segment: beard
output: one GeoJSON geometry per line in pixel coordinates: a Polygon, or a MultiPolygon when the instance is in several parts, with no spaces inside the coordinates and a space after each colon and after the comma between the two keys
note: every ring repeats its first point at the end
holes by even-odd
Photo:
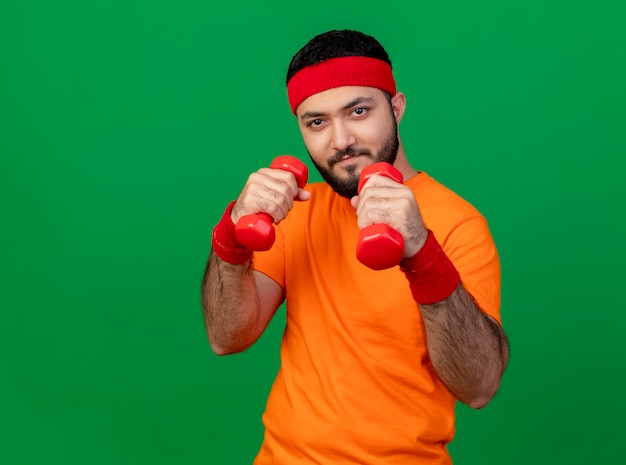
{"type": "Polygon", "coordinates": [[[371,159],[372,163],[379,162],[386,162],[392,164],[395,162],[399,146],[399,140],[397,132],[397,125],[394,118],[394,126],[388,137],[384,140],[378,151],[373,155],[369,149],[362,149],[351,147],[336,152],[328,161],[328,168],[322,167],[311,158],[311,160],[323,178],[337,194],[350,199],[358,194],[359,175],[356,166],[349,166],[344,169],[348,173],[348,178],[341,178],[331,171],[333,166],[347,156],[365,156],[371,159]]]}

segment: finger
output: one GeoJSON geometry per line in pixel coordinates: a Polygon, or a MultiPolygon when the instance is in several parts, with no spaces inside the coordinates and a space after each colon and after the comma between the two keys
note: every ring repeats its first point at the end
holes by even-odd
{"type": "Polygon", "coordinates": [[[405,223],[409,216],[414,215],[411,199],[407,197],[407,193],[403,190],[375,187],[370,187],[369,192],[364,192],[360,199],[357,209],[358,223],[360,227],[364,227],[374,224],[382,223],[399,228],[405,223]]]}
{"type": "Polygon", "coordinates": [[[311,197],[311,192],[304,189],[299,189],[298,192],[298,194],[295,199],[299,201],[308,201],[311,197]]]}
{"type": "Polygon", "coordinates": [[[271,178],[267,178],[261,174],[257,173],[253,173],[244,187],[237,200],[237,204],[233,210],[233,216],[238,217],[250,214],[255,214],[261,212],[269,214],[276,220],[282,219],[290,208],[293,201],[292,197],[284,192],[284,189],[279,182],[277,185],[271,178]]]}
{"type": "Polygon", "coordinates": [[[278,190],[288,190],[292,199],[298,195],[298,187],[295,175],[291,172],[281,169],[263,168],[258,172],[263,174],[273,181],[273,186],[278,190]]]}
{"type": "Polygon", "coordinates": [[[309,200],[311,193],[298,188],[295,176],[290,172],[281,169],[261,168],[257,172],[251,173],[238,200],[239,206],[235,211],[238,217],[241,211],[245,214],[250,214],[262,212],[269,214],[276,224],[284,219],[293,206],[294,199],[309,200]]]}
{"type": "Polygon", "coordinates": [[[381,208],[369,206],[370,207],[365,207],[359,212],[357,212],[357,223],[360,229],[375,224],[388,224],[392,226],[398,222],[395,219],[394,211],[388,208],[381,208]]]}
{"type": "Polygon", "coordinates": [[[378,186],[379,187],[386,187],[393,188],[402,187],[403,185],[385,176],[376,174],[370,176],[364,184],[362,188],[360,193],[363,193],[366,189],[378,186]]]}

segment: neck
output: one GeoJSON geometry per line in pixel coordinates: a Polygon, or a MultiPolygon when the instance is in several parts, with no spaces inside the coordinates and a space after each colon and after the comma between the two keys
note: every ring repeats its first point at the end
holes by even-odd
{"type": "Polygon", "coordinates": [[[398,169],[402,174],[405,182],[416,175],[418,173],[410,164],[403,148],[402,143],[400,143],[396,159],[394,163],[394,167],[398,169]]]}

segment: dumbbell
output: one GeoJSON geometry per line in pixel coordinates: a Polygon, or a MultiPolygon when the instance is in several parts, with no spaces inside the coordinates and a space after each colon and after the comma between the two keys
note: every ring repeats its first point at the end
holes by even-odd
{"type": "MultiPolygon", "coordinates": [[[[403,237],[397,230],[386,224],[374,224],[361,229],[358,238],[356,256],[359,261],[370,268],[376,270],[380,270],[390,268],[399,264],[402,259],[404,248],[404,241],[403,237]]],[[[367,180],[373,175],[380,175],[391,179],[399,183],[403,183],[403,177],[400,171],[387,162],[379,162],[374,164],[366,166],[361,173],[358,188],[359,193],[367,180]]]]}
{"type": "MultiPolygon", "coordinates": [[[[273,223],[273,218],[267,213],[261,212],[255,214],[245,215],[240,218],[235,226],[235,232],[237,240],[243,245],[249,249],[255,251],[262,251],[269,250],[272,246],[275,240],[275,233],[273,223]]],[[[270,163],[270,168],[275,169],[281,169],[293,173],[299,188],[304,188],[308,180],[308,170],[306,165],[295,157],[285,155],[277,157],[270,163]]]]}

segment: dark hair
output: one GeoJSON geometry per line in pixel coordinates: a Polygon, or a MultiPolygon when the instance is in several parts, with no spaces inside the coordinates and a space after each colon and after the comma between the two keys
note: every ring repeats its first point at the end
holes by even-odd
{"type": "Polygon", "coordinates": [[[387,53],[381,44],[374,38],[358,31],[350,30],[333,30],[318,35],[313,38],[292,57],[287,73],[286,80],[287,82],[299,71],[304,68],[332,58],[347,56],[363,56],[379,59],[387,63],[391,66],[391,61],[387,53]]]}

